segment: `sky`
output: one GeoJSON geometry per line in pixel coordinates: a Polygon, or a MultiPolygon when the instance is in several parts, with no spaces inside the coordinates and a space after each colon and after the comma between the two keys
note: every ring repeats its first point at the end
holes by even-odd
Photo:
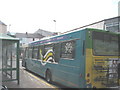
{"type": "Polygon", "coordinates": [[[6,24],[7,26],[7,30],[11,32],[16,32],[23,33],[27,32],[29,33],[33,33],[39,29],[41,29],[53,32],[63,32],[71,30],[82,26],[90,24],[95,22],[114,17],[118,16],[118,3],[120,0],[0,0],[0,20],[6,24]],[[53,21],[56,20],[56,22],[53,21]]]}

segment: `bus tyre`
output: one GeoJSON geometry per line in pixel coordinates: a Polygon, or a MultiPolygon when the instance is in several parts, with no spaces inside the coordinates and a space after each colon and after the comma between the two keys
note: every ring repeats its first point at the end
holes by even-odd
{"type": "Polygon", "coordinates": [[[52,75],[49,69],[48,71],[47,69],[46,74],[46,81],[49,83],[51,83],[52,79],[51,77],[52,75]]]}

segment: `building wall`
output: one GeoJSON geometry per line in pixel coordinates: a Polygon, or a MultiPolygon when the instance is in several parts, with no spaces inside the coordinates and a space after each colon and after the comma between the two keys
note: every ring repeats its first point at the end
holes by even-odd
{"type": "Polygon", "coordinates": [[[20,46],[25,46],[23,45],[27,44],[31,42],[41,40],[38,38],[34,38],[34,41],[33,38],[20,38],[20,46]]]}
{"type": "Polygon", "coordinates": [[[118,3],[118,16],[120,16],[120,0],[118,3]]]}
{"type": "Polygon", "coordinates": [[[91,28],[100,29],[104,29],[104,21],[103,21],[96,23],[87,27],[87,28],[91,28]]]}
{"type": "Polygon", "coordinates": [[[0,33],[7,33],[7,26],[3,24],[0,24],[0,33]]]}
{"type": "Polygon", "coordinates": [[[106,30],[113,32],[120,32],[119,29],[120,24],[119,26],[120,21],[120,17],[116,17],[111,19],[105,20],[105,26],[106,30]]]}
{"type": "Polygon", "coordinates": [[[83,28],[93,28],[100,29],[112,32],[120,32],[120,16],[118,17],[116,17],[108,19],[103,20],[92,24],[90,24],[79,28],[85,29],[83,28]]]}

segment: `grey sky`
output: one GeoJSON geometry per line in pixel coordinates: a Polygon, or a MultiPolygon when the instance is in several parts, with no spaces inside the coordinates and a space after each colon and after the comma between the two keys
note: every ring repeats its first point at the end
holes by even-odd
{"type": "MultiPolygon", "coordinates": [[[[15,32],[34,32],[40,28],[41,29],[55,32],[55,22],[52,20],[56,20],[56,31],[58,32],[62,32],[66,31],[83,26],[88,24],[93,23],[97,21],[109,18],[116,17],[118,14],[118,1],[120,0],[0,0],[0,20],[2,21],[9,26],[9,24],[11,24],[10,29],[10,31],[15,32]]],[[[8,30],[9,32],[9,27],[8,30]]]]}

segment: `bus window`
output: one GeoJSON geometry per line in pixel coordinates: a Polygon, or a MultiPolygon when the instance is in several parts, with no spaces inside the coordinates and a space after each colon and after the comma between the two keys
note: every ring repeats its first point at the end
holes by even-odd
{"type": "Polygon", "coordinates": [[[54,50],[55,58],[55,62],[59,62],[60,56],[60,52],[61,48],[59,47],[61,47],[61,43],[55,43],[54,46],[54,50]]]}
{"type": "Polygon", "coordinates": [[[93,41],[93,47],[94,55],[115,55],[113,56],[117,55],[116,56],[119,54],[118,47],[118,36],[113,34],[111,34],[100,32],[96,32],[94,31],[92,35],[93,41]]]}
{"type": "Polygon", "coordinates": [[[28,49],[28,58],[32,58],[32,47],[31,47],[29,48],[28,49]]]}
{"type": "Polygon", "coordinates": [[[75,56],[75,41],[73,40],[71,41],[63,42],[61,45],[61,58],[66,58],[73,59],[75,56]]]}
{"type": "Polygon", "coordinates": [[[44,47],[45,51],[45,54],[50,50],[52,49],[53,51],[53,45],[51,44],[47,45],[45,45],[45,49],[44,47]]]}
{"type": "MultiPolygon", "coordinates": [[[[42,54],[42,58],[43,56],[42,60],[46,62],[55,63],[55,61],[54,54],[55,56],[53,49],[53,44],[48,44],[50,45],[45,45],[44,48],[44,54],[42,54]]],[[[40,51],[40,53],[41,53],[41,52],[40,51]]]]}
{"type": "Polygon", "coordinates": [[[44,47],[44,45],[43,45],[39,47],[38,50],[38,59],[42,60],[44,56],[44,50],[45,52],[44,47]]]}
{"type": "Polygon", "coordinates": [[[28,48],[26,48],[25,51],[25,58],[28,58],[28,48]]]}
{"type": "Polygon", "coordinates": [[[85,53],[85,40],[83,40],[83,51],[82,52],[84,57],[85,53]]]}
{"type": "Polygon", "coordinates": [[[32,58],[37,59],[38,59],[38,47],[34,47],[33,50],[33,51],[32,54],[33,52],[32,58]]]}

